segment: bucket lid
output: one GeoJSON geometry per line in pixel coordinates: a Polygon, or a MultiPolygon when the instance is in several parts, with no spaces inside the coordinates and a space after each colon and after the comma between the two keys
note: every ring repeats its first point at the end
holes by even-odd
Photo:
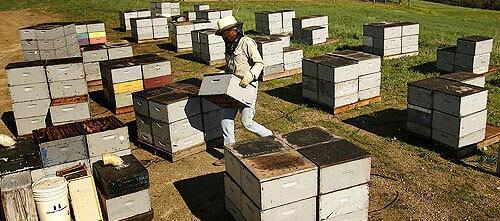
{"type": "Polygon", "coordinates": [[[34,183],[33,184],[32,188],[34,193],[38,193],[51,192],[58,191],[62,189],[67,188],[67,182],[65,178],[61,177],[49,177],[40,180],[34,183]]]}

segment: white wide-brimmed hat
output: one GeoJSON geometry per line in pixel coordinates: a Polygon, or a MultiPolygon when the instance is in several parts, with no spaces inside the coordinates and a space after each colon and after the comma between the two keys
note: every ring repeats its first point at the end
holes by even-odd
{"type": "Polygon", "coordinates": [[[222,35],[224,32],[225,31],[231,28],[237,27],[240,23],[238,23],[234,16],[228,16],[221,19],[217,22],[218,29],[215,34],[218,35],[222,35]]]}

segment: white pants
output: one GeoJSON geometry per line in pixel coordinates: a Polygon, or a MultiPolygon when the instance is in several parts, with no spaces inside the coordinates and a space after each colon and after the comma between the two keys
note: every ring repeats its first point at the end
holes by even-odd
{"type": "Polygon", "coordinates": [[[239,110],[241,113],[241,121],[243,126],[248,130],[262,137],[270,136],[274,133],[262,125],[254,121],[253,119],[255,112],[255,108],[252,104],[252,107],[236,108],[223,108],[223,118],[221,122],[222,130],[223,131],[224,145],[235,143],[234,126],[234,120],[239,110]]]}

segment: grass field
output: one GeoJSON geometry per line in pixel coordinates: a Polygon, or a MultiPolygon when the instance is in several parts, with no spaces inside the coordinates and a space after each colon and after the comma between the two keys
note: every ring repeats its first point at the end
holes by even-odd
{"type": "MultiPolygon", "coordinates": [[[[450,6],[421,1],[415,1],[409,6],[338,0],[334,4],[330,1],[276,1],[222,1],[206,2],[213,8],[230,8],[237,19],[244,22],[246,31],[255,29],[254,11],[281,9],[295,9],[298,16],[322,14],[329,15],[331,44],[316,46],[294,45],[303,49],[306,57],[322,54],[339,49],[354,48],[362,44],[362,24],[368,22],[402,20],[420,22],[420,56],[383,62],[382,102],[335,116],[330,115],[323,110],[304,104],[301,100],[301,80],[299,76],[261,83],[256,120],[264,123],[277,134],[308,126],[319,125],[369,150],[373,155],[372,172],[395,178],[396,183],[374,181],[370,195],[375,204],[384,204],[387,194],[399,193],[397,202],[384,210],[370,213],[370,218],[377,220],[500,220],[500,178],[494,176],[495,156],[498,146],[490,148],[479,156],[468,160],[453,161],[440,146],[409,136],[405,131],[406,104],[407,82],[439,75],[435,68],[436,49],[444,45],[454,44],[458,37],[469,35],[486,35],[495,38],[491,62],[500,66],[500,11],[491,11],[450,6]],[[389,191],[376,191],[378,184],[389,191]]],[[[109,39],[116,40],[131,35],[113,30],[118,26],[118,11],[132,9],[149,8],[149,1],[139,0],[106,1],[102,0],[1,0],[0,7],[2,11],[24,9],[54,13],[68,20],[77,21],[101,19],[106,23],[109,39]]],[[[200,76],[215,69],[185,60],[171,52],[167,52],[154,44],[134,45],[134,53],[158,53],[171,59],[176,80],[200,76]]],[[[489,91],[488,122],[500,127],[500,74],[488,76],[486,86],[489,91]]],[[[239,127],[237,134],[239,140],[255,137],[239,127]]],[[[181,10],[192,10],[193,2],[181,2],[181,10]]]]}

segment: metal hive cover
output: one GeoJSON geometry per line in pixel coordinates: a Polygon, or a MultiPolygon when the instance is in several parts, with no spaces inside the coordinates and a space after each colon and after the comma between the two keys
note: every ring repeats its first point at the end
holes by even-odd
{"type": "Polygon", "coordinates": [[[430,78],[429,78],[421,80],[408,83],[408,86],[410,86],[422,88],[429,90],[433,90],[444,85],[446,85],[453,81],[450,80],[437,77],[432,77],[430,78]]]}
{"type": "Polygon", "coordinates": [[[189,92],[184,91],[174,88],[172,88],[172,91],[156,96],[150,98],[150,100],[158,103],[165,104],[171,104],[179,101],[188,99],[191,97],[197,96],[196,95],[189,92]]]}
{"type": "Polygon", "coordinates": [[[481,77],[485,77],[484,76],[467,72],[455,72],[457,73],[452,73],[439,76],[441,78],[457,81],[461,81],[473,79],[481,77]]]}
{"type": "Polygon", "coordinates": [[[353,65],[357,64],[357,61],[356,61],[349,59],[338,57],[329,56],[328,55],[329,59],[320,61],[320,64],[330,67],[335,68],[342,67],[346,66],[353,65]]]}
{"type": "Polygon", "coordinates": [[[334,140],[339,139],[330,134],[329,132],[324,129],[320,127],[313,127],[287,133],[280,136],[289,144],[296,148],[299,148],[313,145],[334,140]]]}
{"type": "Polygon", "coordinates": [[[296,150],[319,167],[322,168],[340,164],[361,159],[366,158],[370,156],[369,152],[346,140],[339,140],[320,144],[296,150]]]}
{"type": "Polygon", "coordinates": [[[297,152],[292,150],[287,150],[276,153],[258,156],[257,157],[247,158],[242,160],[243,164],[259,179],[261,180],[296,174],[304,171],[308,171],[316,169],[316,166],[307,159],[302,156],[297,152]]]}
{"type": "Polygon", "coordinates": [[[149,89],[145,90],[136,92],[133,92],[132,95],[135,96],[146,99],[150,99],[156,96],[162,95],[173,91],[174,89],[170,87],[166,86],[168,87],[164,87],[149,89]]]}
{"type": "Polygon", "coordinates": [[[451,95],[461,97],[469,96],[470,95],[485,91],[487,91],[487,89],[480,87],[456,81],[451,81],[447,84],[438,86],[433,90],[440,92],[451,95]]]}
{"type": "Polygon", "coordinates": [[[87,133],[95,133],[109,130],[113,130],[118,128],[125,127],[125,126],[119,119],[112,115],[113,116],[108,116],[106,117],[87,120],[83,122],[82,121],[83,128],[86,132],[87,133]]]}
{"type": "Polygon", "coordinates": [[[274,136],[259,138],[236,143],[232,145],[232,149],[243,158],[253,157],[255,156],[272,153],[278,152],[284,150],[286,146],[281,142],[274,136]]]}
{"type": "Polygon", "coordinates": [[[493,38],[485,36],[468,36],[466,37],[462,37],[457,40],[461,40],[473,42],[478,42],[485,41],[493,39],[493,38]]]}
{"type": "Polygon", "coordinates": [[[379,56],[363,52],[350,50],[345,50],[341,51],[338,51],[330,53],[327,54],[330,55],[346,58],[349,59],[356,61],[362,61],[366,60],[375,59],[379,58],[379,56]]]}

